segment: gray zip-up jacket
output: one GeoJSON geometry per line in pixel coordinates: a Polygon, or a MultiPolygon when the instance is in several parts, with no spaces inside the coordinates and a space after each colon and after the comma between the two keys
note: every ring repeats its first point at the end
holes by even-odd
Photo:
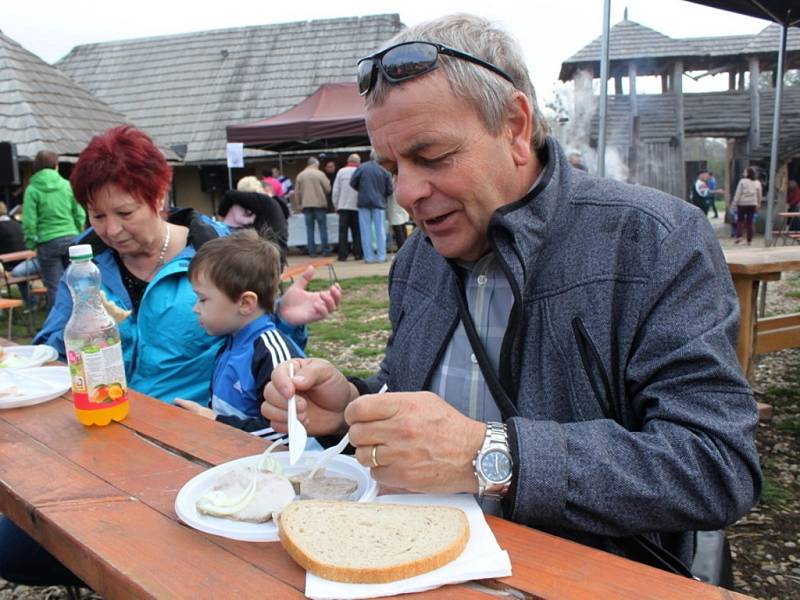
{"type": "MultiPolygon", "coordinates": [[[[501,351],[499,379],[520,414],[507,420],[514,463],[514,480],[503,507],[506,518],[601,548],[620,551],[608,538],[646,533],[686,562],[692,557],[691,530],[715,530],[734,522],[750,509],[760,493],[761,475],[754,443],[757,407],[734,353],[740,311],[721,248],[703,214],[688,203],[653,189],[600,179],[570,167],[559,145],[550,139],[540,157],[546,169],[538,185],[522,199],[499,209],[492,217],[487,236],[513,289],[515,301],[501,351]],[[619,413],[617,420],[605,417],[604,404],[619,413]],[[581,354],[580,338],[592,351],[581,354]]],[[[420,232],[414,233],[396,257],[389,279],[392,334],[378,375],[357,383],[362,392],[375,392],[385,380],[392,391],[425,391],[458,322],[456,272],[420,232]]]]}

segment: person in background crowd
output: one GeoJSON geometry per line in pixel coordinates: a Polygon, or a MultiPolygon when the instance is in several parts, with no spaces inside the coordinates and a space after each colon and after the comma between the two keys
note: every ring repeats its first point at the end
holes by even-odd
{"type": "MultiPolygon", "coordinates": [[[[800,187],[795,179],[790,179],[788,184],[787,197],[787,212],[796,212],[800,213],[800,187]]],[[[793,217],[790,226],[790,231],[800,231],[800,217],[793,217]]]]}
{"type": "Polygon", "coordinates": [[[352,174],[350,181],[351,187],[358,191],[358,206],[363,254],[366,263],[386,262],[385,216],[388,197],[393,193],[392,178],[388,171],[375,161],[373,151],[370,156],[371,160],[364,163],[352,174]],[[373,241],[377,252],[373,251],[373,241]]]}
{"type": "Polygon", "coordinates": [[[327,196],[331,188],[328,178],[319,168],[319,160],[314,157],[310,157],[307,162],[307,167],[298,175],[295,188],[295,193],[305,217],[307,237],[307,251],[309,256],[317,256],[317,250],[315,242],[315,223],[320,232],[321,250],[324,256],[330,256],[330,248],[328,244],[327,221],[327,196]]]}
{"type": "Polygon", "coordinates": [[[754,233],[754,216],[761,204],[762,200],[762,188],[761,183],[757,178],[756,170],[752,167],[748,167],[745,172],[745,176],[738,183],[732,204],[732,207],[736,209],[737,213],[737,237],[734,243],[738,244],[742,242],[743,230],[746,230],[746,235],[747,245],[751,244],[754,233]]]}
{"type": "Polygon", "coordinates": [[[398,252],[405,242],[407,238],[406,224],[409,220],[409,214],[397,203],[394,192],[387,198],[387,217],[389,225],[391,228],[397,250],[398,252]]]}
{"type": "Polygon", "coordinates": [[[350,185],[350,180],[353,174],[361,163],[361,159],[358,154],[354,153],[348,157],[347,165],[339,170],[334,181],[332,193],[332,200],[339,217],[339,225],[338,236],[339,242],[337,260],[346,261],[349,253],[352,252],[353,258],[357,261],[363,258],[358,212],[358,194],[350,185]],[[352,239],[352,246],[348,241],[348,230],[352,239]]]}
{"type": "Polygon", "coordinates": [[[282,266],[286,266],[288,253],[288,223],[285,215],[276,198],[270,198],[266,203],[264,196],[257,192],[248,192],[229,190],[224,195],[219,205],[218,212],[219,216],[223,218],[222,222],[232,229],[254,228],[262,237],[276,243],[280,249],[281,261],[282,266]]]}
{"type": "Polygon", "coordinates": [[[347,378],[329,362],[318,358],[294,359],[294,377],[280,364],[267,387],[262,412],[276,430],[286,431],[288,399],[296,394],[298,416],[311,436],[350,434],[356,458],[380,484],[423,493],[478,493],[486,511],[501,512],[507,519],[583,543],[637,558],[636,547],[660,547],[688,563],[694,552],[692,530],[717,530],[743,516],[758,499],[762,480],[754,439],[758,418],[755,400],[735,355],[740,309],[721,247],[707,219],[683,201],[656,190],[581,173],[572,167],[539,110],[519,44],[484,18],[456,14],[407,28],[358,64],[358,87],[365,99],[367,129],[379,163],[396,176],[396,199],[419,227],[394,260],[389,283],[391,334],[378,371],[370,379],[347,378]]]}
{"type": "Polygon", "coordinates": [[[246,176],[237,181],[237,191],[244,192],[261,194],[268,206],[268,213],[271,214],[275,211],[275,207],[279,208],[287,220],[289,216],[289,211],[287,205],[278,199],[274,192],[272,187],[263,183],[259,179],[254,176],[246,176]]]}
{"type": "Polygon", "coordinates": [[[284,192],[282,184],[279,180],[272,176],[270,169],[262,169],[262,177],[261,182],[265,185],[265,189],[268,185],[273,191],[272,195],[280,199],[283,198],[284,192]]]}
{"type": "Polygon", "coordinates": [[[282,199],[283,202],[286,207],[287,217],[290,212],[296,212],[294,205],[294,184],[290,178],[282,174],[279,168],[275,167],[272,170],[272,176],[280,181],[284,193],[282,199]]]}
{"type": "Polygon", "coordinates": [[[701,210],[707,216],[709,206],[708,201],[709,193],[709,189],[707,184],[708,174],[707,170],[700,170],[697,174],[695,182],[694,181],[691,197],[691,202],[701,210]]]}
{"type": "MultiPolygon", "coordinates": [[[[27,250],[21,224],[13,218],[9,217],[6,204],[0,200],[0,254],[12,253],[27,250]]],[[[38,273],[38,262],[34,259],[10,261],[1,266],[11,270],[11,276],[19,277],[38,273]],[[36,268],[31,273],[30,268],[36,268]],[[31,263],[29,267],[26,263],[31,263]]],[[[28,294],[29,288],[27,282],[23,281],[18,284],[22,299],[27,306],[30,299],[28,294]]]]}
{"type": "Polygon", "coordinates": [[[335,208],[332,201],[332,188],[335,178],[337,170],[335,162],[333,160],[329,160],[325,162],[323,171],[329,181],[331,188],[327,195],[327,208],[328,212],[334,212],[335,208]]]}
{"type": "Polygon", "coordinates": [[[76,202],[69,182],[58,173],[58,154],[43,150],[36,154],[33,165],[34,173],[24,194],[23,211],[23,228],[27,248],[36,251],[42,280],[47,290],[47,303],[51,308],[54,304],[59,281],[63,272],[68,248],[85,226],[86,214],[83,208],[76,202]]]}
{"type": "Polygon", "coordinates": [[[709,191],[708,200],[709,208],[713,209],[714,217],[712,218],[718,218],[719,216],[718,210],[716,206],[716,195],[722,194],[723,190],[717,188],[716,179],[713,172],[708,171],[708,178],[706,182],[709,191]]]}

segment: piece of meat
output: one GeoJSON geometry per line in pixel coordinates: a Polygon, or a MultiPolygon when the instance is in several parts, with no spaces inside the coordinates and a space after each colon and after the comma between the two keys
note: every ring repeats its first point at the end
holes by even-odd
{"type": "Polygon", "coordinates": [[[226,472],[216,481],[213,487],[200,497],[196,504],[197,509],[200,513],[221,518],[254,523],[263,523],[269,521],[274,513],[278,513],[288,504],[295,499],[295,491],[290,482],[284,477],[268,472],[262,472],[249,467],[239,467],[226,472]],[[239,506],[235,512],[231,513],[231,506],[225,506],[229,501],[244,497],[251,485],[253,478],[257,479],[255,489],[248,499],[239,506]]]}

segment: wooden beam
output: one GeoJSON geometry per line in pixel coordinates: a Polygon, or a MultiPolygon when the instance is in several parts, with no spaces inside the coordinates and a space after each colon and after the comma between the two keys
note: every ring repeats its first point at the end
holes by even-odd
{"type": "Polygon", "coordinates": [[[682,90],[683,64],[683,60],[676,60],[673,66],[671,88],[674,95],[676,122],[676,129],[675,134],[678,142],[677,149],[679,160],[678,171],[678,175],[680,183],[680,188],[683,194],[681,197],[687,197],[687,190],[685,189],[686,181],[685,148],[685,135],[684,102],[682,90]]]}
{"type": "Polygon", "coordinates": [[[629,176],[629,182],[634,183],[639,183],[639,170],[638,163],[639,147],[640,125],[636,82],[637,76],[637,67],[635,61],[631,61],[628,66],[629,93],[631,113],[631,122],[630,147],[628,160],[629,176]]]}
{"type": "Polygon", "coordinates": [[[623,93],[622,80],[622,76],[620,75],[615,75],[614,78],[614,83],[615,95],[622,95],[623,93]]]}
{"type": "Polygon", "coordinates": [[[749,61],[750,83],[749,89],[750,93],[750,118],[749,141],[751,150],[759,146],[760,140],[760,96],[759,91],[760,69],[759,61],[757,57],[751,57],[749,61]]]}
{"type": "Polygon", "coordinates": [[[661,74],[661,80],[662,94],[668,93],[669,89],[668,81],[668,77],[666,73],[661,74]]]}
{"type": "Polygon", "coordinates": [[[736,88],[736,71],[732,70],[728,72],[729,77],[729,81],[728,86],[729,91],[734,91],[736,88]]]}

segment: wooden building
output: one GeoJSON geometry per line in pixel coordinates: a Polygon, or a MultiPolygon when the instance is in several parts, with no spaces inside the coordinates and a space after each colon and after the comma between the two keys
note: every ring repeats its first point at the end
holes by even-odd
{"type": "MultiPolygon", "coordinates": [[[[779,26],[771,25],[755,35],[724,36],[680,39],[670,37],[626,18],[611,28],[609,50],[609,79],[613,80],[614,94],[608,97],[607,146],[616,150],[627,166],[630,181],[654,187],[684,198],[695,175],[687,166],[685,146],[687,137],[722,137],[728,141],[729,180],[722,185],[731,190],[747,164],[768,165],[774,109],[774,79],[762,75],[775,72],[779,43],[779,26]],[[683,76],[699,77],[721,73],[728,73],[728,90],[723,92],[683,93],[683,76]],[[637,94],[637,77],[656,76],[661,78],[661,94],[637,94]]],[[[575,82],[575,104],[573,118],[585,118],[589,124],[582,138],[573,142],[597,148],[599,123],[595,102],[585,102],[592,94],[592,81],[600,76],[601,39],[597,38],[561,64],[560,80],[575,82]]],[[[784,201],[787,177],[800,178],[800,86],[784,88],[777,184],[779,208],[784,201]]],[[[786,61],[786,69],[800,69],[800,30],[792,28],[789,32],[786,61]]]]}
{"type": "MultiPolygon", "coordinates": [[[[253,26],[77,46],[54,66],[153,137],[158,143],[175,151],[183,161],[175,170],[174,200],[178,206],[191,206],[209,213],[213,211],[214,197],[228,186],[228,176],[225,167],[226,145],[226,126],[267,118],[283,112],[312,94],[324,83],[354,81],[356,60],[373,51],[403,28],[398,14],[389,14],[253,26]]],[[[234,171],[233,180],[276,162],[258,151],[248,151],[247,169],[234,171]]],[[[286,169],[289,175],[300,169],[300,161],[286,169]]]]}

